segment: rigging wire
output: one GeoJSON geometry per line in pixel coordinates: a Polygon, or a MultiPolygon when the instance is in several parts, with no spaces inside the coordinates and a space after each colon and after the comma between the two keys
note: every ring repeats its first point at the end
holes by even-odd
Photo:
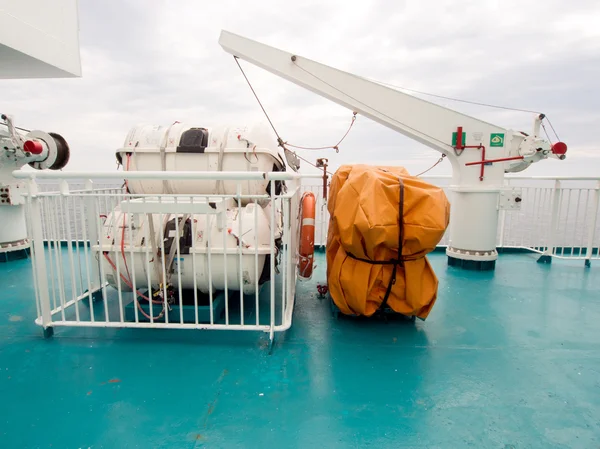
{"type": "MultiPolygon", "coordinates": [[[[520,112],[539,114],[543,114],[541,112],[533,110],[503,106],[489,103],[479,102],[440,95],[395,85],[377,80],[364,77],[358,77],[365,80],[398,90],[402,90],[419,94],[452,101],[469,104],[505,110],[520,112]]],[[[554,128],[550,120],[545,113],[544,117],[548,122],[557,140],[560,141],[560,138],[554,128]]],[[[552,141],[547,132],[545,133],[549,141],[552,141]]]]}
{"type": "Polygon", "coordinates": [[[285,149],[288,149],[285,147],[292,147],[297,149],[310,150],[319,150],[334,149],[339,153],[339,146],[347,136],[352,128],[356,119],[357,113],[354,111],[350,125],[346,132],[338,142],[334,146],[316,147],[308,147],[291,144],[283,140],[277,131],[271,119],[258,96],[242,67],[239,62],[239,57],[233,56],[236,63],[243,75],[255,98],[259,104],[271,127],[277,136],[278,144],[285,149]]]}
{"type": "MultiPolygon", "coordinates": [[[[447,100],[499,109],[530,113],[542,114],[538,111],[504,106],[449,97],[403,87],[359,76],[359,78],[385,86],[393,88],[447,100]]],[[[386,114],[368,105],[324,80],[298,64],[297,57],[292,57],[292,60],[299,69],[326,85],[358,103],[400,125],[441,144],[450,147],[447,143],[413,128],[386,114]]],[[[278,138],[279,145],[286,149],[285,145],[299,149],[312,150],[322,150],[332,148],[338,150],[337,146],[343,141],[348,134],[354,123],[357,114],[355,111],[349,128],[337,145],[330,147],[321,147],[317,148],[296,146],[282,141],[267,113],[241,66],[236,56],[234,56],[236,62],[273,129],[278,138]]],[[[416,175],[418,177],[432,169],[440,163],[447,154],[443,153],[441,158],[433,165],[428,169],[423,172],[416,175]]],[[[560,139],[549,119],[545,117],[558,140],[560,139]]],[[[318,167],[295,153],[298,158],[299,158],[316,168],[318,167]]],[[[550,142],[551,140],[543,123],[541,124],[550,142]]],[[[463,152],[457,153],[455,149],[455,153],[459,156],[463,152]]]]}
{"type": "Polygon", "coordinates": [[[388,87],[398,90],[403,90],[419,94],[452,101],[494,108],[499,109],[530,113],[539,114],[541,112],[532,110],[508,107],[506,106],[496,105],[487,103],[468,100],[445,96],[417,90],[395,85],[377,80],[359,76],[359,78],[379,84],[388,87]]]}
{"type": "Polygon", "coordinates": [[[443,155],[430,167],[424,171],[416,175],[415,176],[415,177],[419,177],[428,172],[438,165],[443,161],[446,156],[445,154],[441,154],[443,155]]]}
{"type": "Polygon", "coordinates": [[[296,56],[296,58],[292,60],[298,68],[321,82],[326,85],[342,94],[356,102],[361,104],[367,108],[388,119],[403,126],[403,127],[411,130],[417,134],[424,136],[431,140],[435,141],[442,145],[446,147],[451,147],[448,144],[432,136],[428,135],[423,132],[412,127],[406,124],[401,122],[395,118],[388,115],[383,112],[372,107],[360,100],[352,96],[331,84],[312,73],[306,69],[300,66],[296,56]]]}
{"type": "MultiPolygon", "coordinates": [[[[14,127],[14,128],[25,132],[30,132],[31,130],[15,126],[14,127]]],[[[4,123],[0,123],[0,125],[5,126],[8,128],[8,124],[4,123]]]]}
{"type": "Polygon", "coordinates": [[[357,112],[353,112],[353,116],[350,123],[349,127],[346,132],[338,142],[338,143],[332,146],[320,147],[306,147],[294,145],[287,142],[284,143],[288,146],[299,149],[308,150],[318,150],[335,149],[339,153],[339,146],[344,140],[347,136],[352,128],[356,120],[357,112]]]}
{"type": "Polygon", "coordinates": [[[277,137],[280,144],[283,142],[275,127],[258,96],[255,91],[239,62],[238,57],[234,56],[233,57],[236,63],[243,75],[246,81],[258,103],[267,119],[269,123],[277,137]]]}
{"type": "Polygon", "coordinates": [[[548,139],[548,140],[552,145],[552,140],[549,135],[543,122],[541,124],[543,130],[545,134],[548,139]]]}
{"type": "Polygon", "coordinates": [[[558,141],[560,141],[560,139],[553,126],[551,122],[547,116],[545,118],[548,122],[558,141]]]}
{"type": "MultiPolygon", "coordinates": [[[[323,169],[322,167],[319,167],[315,164],[306,159],[294,152],[295,156],[312,166],[320,171],[324,170],[323,169]]],[[[326,173],[331,176],[333,175],[330,171],[326,170],[326,173]]]]}
{"type": "MultiPolygon", "coordinates": [[[[346,132],[335,146],[318,148],[314,147],[304,147],[293,145],[283,141],[276,129],[272,121],[241,65],[237,56],[233,56],[236,63],[264,114],[277,137],[279,145],[283,148],[288,151],[287,146],[307,150],[320,150],[332,148],[338,150],[338,146],[346,137],[350,131],[356,119],[357,112],[353,112],[351,124],[346,132]]],[[[323,80],[309,71],[298,65],[294,59],[296,66],[308,74],[325,84],[359,103],[401,125],[423,135],[444,145],[448,145],[431,136],[425,134],[404,124],[382,112],[370,107],[362,102],[323,80]]],[[[295,156],[317,169],[321,169],[320,167],[294,152],[295,156]]],[[[427,172],[440,163],[446,155],[444,153],[441,158],[430,168],[417,176],[427,172]]],[[[326,171],[327,174],[332,175],[330,171],[326,171]]]]}

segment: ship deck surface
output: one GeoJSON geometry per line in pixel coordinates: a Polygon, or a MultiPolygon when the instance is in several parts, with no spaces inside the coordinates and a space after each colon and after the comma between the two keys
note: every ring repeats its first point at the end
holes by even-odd
{"type": "Polygon", "coordinates": [[[53,339],[43,339],[41,328],[33,324],[36,312],[29,260],[0,264],[0,398],[0,448],[313,448],[401,448],[600,448],[600,267],[585,268],[582,261],[554,261],[552,265],[537,264],[534,254],[503,254],[499,258],[495,272],[470,272],[447,266],[444,254],[435,252],[429,256],[440,281],[438,301],[427,321],[371,320],[333,317],[328,301],[317,298],[316,283],[325,281],[324,256],[320,254],[312,281],[299,283],[292,329],[277,337],[270,355],[267,335],[250,332],[167,330],[57,328],[53,339]]]}

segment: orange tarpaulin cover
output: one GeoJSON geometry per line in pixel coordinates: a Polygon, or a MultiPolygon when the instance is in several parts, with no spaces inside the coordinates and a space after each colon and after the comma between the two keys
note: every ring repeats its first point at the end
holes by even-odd
{"type": "Polygon", "coordinates": [[[346,165],[338,168],[331,181],[328,204],[328,210],[331,215],[327,241],[327,275],[330,295],[343,314],[372,316],[383,303],[387,289],[391,287],[386,306],[399,313],[426,319],[437,297],[438,281],[425,255],[433,250],[441,239],[449,223],[450,205],[443,190],[411,175],[402,167],[379,167],[364,165],[346,165]],[[402,262],[397,264],[395,283],[391,284],[394,267],[393,259],[397,261],[400,236],[402,240],[402,262]],[[402,202],[403,216],[398,215],[402,202]]]}

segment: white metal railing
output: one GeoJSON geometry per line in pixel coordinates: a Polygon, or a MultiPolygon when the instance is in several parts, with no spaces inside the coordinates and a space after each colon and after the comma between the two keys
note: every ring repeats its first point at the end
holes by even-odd
{"type": "Polygon", "coordinates": [[[600,178],[564,177],[514,177],[508,179],[507,184],[519,188],[522,193],[522,208],[518,211],[500,211],[499,246],[524,248],[548,257],[586,260],[587,265],[591,259],[600,259],[600,178]]]}
{"type": "MultiPolygon", "coordinates": [[[[519,209],[511,210],[500,209],[497,242],[498,248],[527,250],[551,257],[558,258],[580,259],[588,261],[600,258],[600,177],[536,177],[508,176],[506,180],[506,187],[517,189],[522,200],[519,209]]],[[[302,189],[312,191],[318,199],[315,244],[325,245],[329,220],[329,214],[323,198],[323,188],[321,184],[305,185],[302,189]]],[[[424,180],[443,187],[451,202],[451,193],[449,189],[451,178],[446,176],[423,177],[424,180]]],[[[441,241],[439,246],[446,246],[448,242],[448,232],[441,241]]]]}
{"type": "Polygon", "coordinates": [[[32,242],[32,258],[38,317],[36,322],[49,332],[56,326],[245,330],[266,331],[272,343],[275,333],[291,327],[297,273],[298,220],[297,214],[300,191],[300,177],[290,173],[227,172],[211,173],[185,172],[140,172],[118,173],[113,178],[168,180],[201,179],[232,181],[237,184],[236,194],[206,195],[170,195],[128,194],[123,188],[94,183],[95,179],[106,179],[108,174],[35,172],[16,174],[29,179],[26,200],[29,232],[32,242]],[[270,192],[260,195],[243,194],[242,183],[265,179],[270,181],[270,192]],[[41,191],[37,179],[58,181],[57,191],[41,191]],[[180,240],[189,234],[192,244],[188,248],[180,240]],[[281,190],[274,187],[283,181],[288,188],[281,190]],[[83,185],[68,182],[84,178],[83,185]],[[215,280],[217,271],[221,274],[219,286],[215,280]],[[168,223],[175,226],[166,233],[168,223]]]}
{"type": "MultiPolygon", "coordinates": [[[[36,322],[46,329],[62,326],[254,330],[268,332],[272,343],[275,332],[286,330],[291,326],[297,275],[298,201],[304,190],[312,190],[317,198],[315,245],[325,245],[329,218],[321,184],[310,185],[309,177],[286,173],[123,172],[92,174],[88,173],[22,172],[17,175],[28,179],[29,193],[26,198],[38,316],[36,322]],[[193,223],[212,223],[222,211],[215,200],[253,204],[257,208],[270,204],[276,206],[264,209],[268,215],[268,246],[260,248],[258,236],[245,243],[242,218],[237,223],[238,231],[221,226],[218,237],[206,242],[206,248],[192,248],[184,255],[178,238],[173,240],[176,244],[171,265],[168,260],[164,237],[153,245],[150,223],[164,224],[166,216],[184,217],[182,211],[193,209],[193,223]],[[129,195],[120,185],[124,179],[209,179],[237,182],[236,195],[129,195]],[[245,181],[264,180],[287,182],[288,190],[257,195],[243,195],[241,186],[245,181]],[[105,247],[106,227],[122,230],[121,237],[109,235],[116,242],[105,247]],[[211,284],[215,269],[225,273],[223,289],[211,284]],[[143,276],[129,277],[129,284],[122,282],[122,274],[144,266],[143,276]],[[191,269],[193,286],[191,298],[181,284],[191,269]],[[200,294],[197,283],[209,282],[206,294],[200,294]],[[145,235],[133,245],[135,234],[142,228],[145,235]],[[160,269],[151,269],[154,258],[161,261],[160,269]],[[123,216],[113,213],[118,205],[124,208],[123,216]],[[133,217],[120,226],[119,219],[125,215],[133,217]],[[236,240],[234,248],[225,249],[232,238],[236,240]],[[249,284],[245,273],[255,270],[249,284]],[[167,289],[167,277],[173,280],[171,289],[167,289]],[[238,294],[250,285],[248,294],[238,294]],[[234,273],[230,278],[227,274],[232,266],[234,273]],[[218,241],[225,242],[218,252],[218,241]]],[[[600,259],[600,178],[543,178],[509,177],[506,187],[517,189],[522,200],[518,210],[499,210],[498,248],[516,248],[536,252],[546,257],[584,259],[587,265],[592,259],[600,259]]],[[[451,180],[446,177],[430,177],[427,181],[448,188],[451,180]]],[[[180,235],[182,222],[174,220],[175,234],[180,235]]],[[[199,224],[192,224],[191,234],[196,238],[199,224]]],[[[251,219],[258,220],[256,211],[251,219]]],[[[440,246],[447,244],[445,236],[440,246]]]]}

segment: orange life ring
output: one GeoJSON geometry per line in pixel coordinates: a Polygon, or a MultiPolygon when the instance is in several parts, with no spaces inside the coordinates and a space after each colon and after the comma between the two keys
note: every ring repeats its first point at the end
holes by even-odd
{"type": "Polygon", "coordinates": [[[301,201],[301,214],[299,250],[299,276],[306,279],[310,279],[312,275],[314,258],[314,244],[315,226],[316,200],[313,192],[307,192],[303,194],[301,201]]]}

